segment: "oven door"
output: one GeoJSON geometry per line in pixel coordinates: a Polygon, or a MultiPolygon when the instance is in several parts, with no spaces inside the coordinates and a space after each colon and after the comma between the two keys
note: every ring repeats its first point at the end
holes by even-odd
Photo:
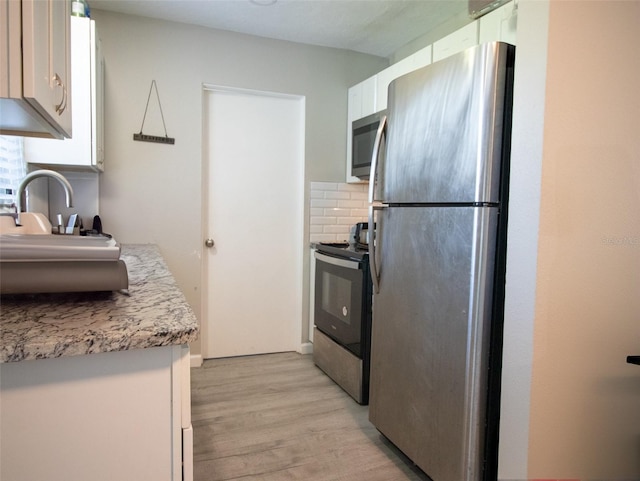
{"type": "Polygon", "coordinates": [[[362,356],[363,297],[364,276],[363,265],[361,261],[330,256],[316,251],[315,290],[314,320],[317,328],[359,357],[362,356]]]}

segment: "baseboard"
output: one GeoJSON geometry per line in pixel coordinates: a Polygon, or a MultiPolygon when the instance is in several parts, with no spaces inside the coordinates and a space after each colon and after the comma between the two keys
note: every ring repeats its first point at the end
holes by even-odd
{"type": "Polygon", "coordinates": [[[301,344],[300,348],[298,352],[301,354],[312,354],[313,352],[313,343],[309,342],[308,342],[301,344]]]}
{"type": "MultiPolygon", "coordinates": [[[[201,367],[203,363],[203,358],[201,354],[190,354],[190,367],[193,368],[197,367],[201,367]]],[[[313,353],[313,346],[312,342],[302,343],[298,351],[301,354],[305,355],[313,353]]]]}
{"type": "Polygon", "coordinates": [[[203,362],[203,359],[201,354],[191,354],[190,357],[190,367],[194,368],[195,367],[201,367],[203,362]]]}

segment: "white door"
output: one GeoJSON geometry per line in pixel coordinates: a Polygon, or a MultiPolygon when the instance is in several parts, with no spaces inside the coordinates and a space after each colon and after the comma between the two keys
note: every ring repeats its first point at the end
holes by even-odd
{"type": "Polygon", "coordinates": [[[301,344],[302,314],[302,272],[304,181],[304,97],[229,89],[206,88],[205,93],[205,196],[207,200],[207,222],[204,235],[215,243],[212,247],[204,249],[207,274],[205,287],[207,291],[203,352],[205,358],[211,358],[299,350],[301,344]]]}

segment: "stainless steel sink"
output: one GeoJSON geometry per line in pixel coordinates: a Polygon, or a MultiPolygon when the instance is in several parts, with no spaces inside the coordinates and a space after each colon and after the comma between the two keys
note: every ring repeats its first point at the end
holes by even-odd
{"type": "Polygon", "coordinates": [[[48,219],[42,213],[30,213],[26,212],[21,214],[21,220],[20,225],[16,223],[17,214],[10,215],[6,214],[0,215],[0,235],[5,234],[19,234],[42,235],[47,235],[52,233],[52,226],[48,219]]]}
{"type": "Polygon", "coordinates": [[[128,289],[128,276],[126,265],[120,258],[120,246],[113,238],[106,236],[91,237],[68,235],[54,235],[41,232],[33,234],[15,233],[0,233],[0,293],[5,294],[108,291],[128,289]]]}
{"type": "Polygon", "coordinates": [[[54,261],[111,261],[118,260],[120,256],[120,246],[113,238],[102,236],[91,237],[87,236],[61,235],[1,234],[0,239],[0,262],[31,262],[54,261]]]}

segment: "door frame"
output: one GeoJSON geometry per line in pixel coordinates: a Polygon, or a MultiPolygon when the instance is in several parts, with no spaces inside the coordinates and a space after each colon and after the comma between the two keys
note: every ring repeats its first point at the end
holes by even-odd
{"type": "MultiPolygon", "coordinates": [[[[210,232],[209,219],[209,202],[210,198],[208,182],[209,174],[209,156],[207,134],[208,128],[208,116],[207,97],[209,92],[236,93],[247,95],[263,96],[297,100],[301,102],[302,116],[306,123],[306,97],[301,95],[225,86],[213,84],[203,83],[202,92],[202,144],[201,183],[202,194],[200,243],[202,265],[201,274],[201,322],[200,331],[201,359],[205,360],[209,356],[207,342],[210,327],[209,322],[209,264],[207,260],[204,242],[210,232]]],[[[305,304],[303,300],[304,284],[304,247],[305,204],[306,130],[303,126],[300,159],[302,163],[299,170],[297,211],[298,237],[296,250],[291,254],[297,263],[296,269],[299,282],[296,286],[295,295],[296,310],[300,316],[299,322],[292,326],[294,336],[297,341],[296,351],[302,353],[307,352],[306,343],[302,338],[303,324],[307,319],[303,311],[305,304]]]]}

